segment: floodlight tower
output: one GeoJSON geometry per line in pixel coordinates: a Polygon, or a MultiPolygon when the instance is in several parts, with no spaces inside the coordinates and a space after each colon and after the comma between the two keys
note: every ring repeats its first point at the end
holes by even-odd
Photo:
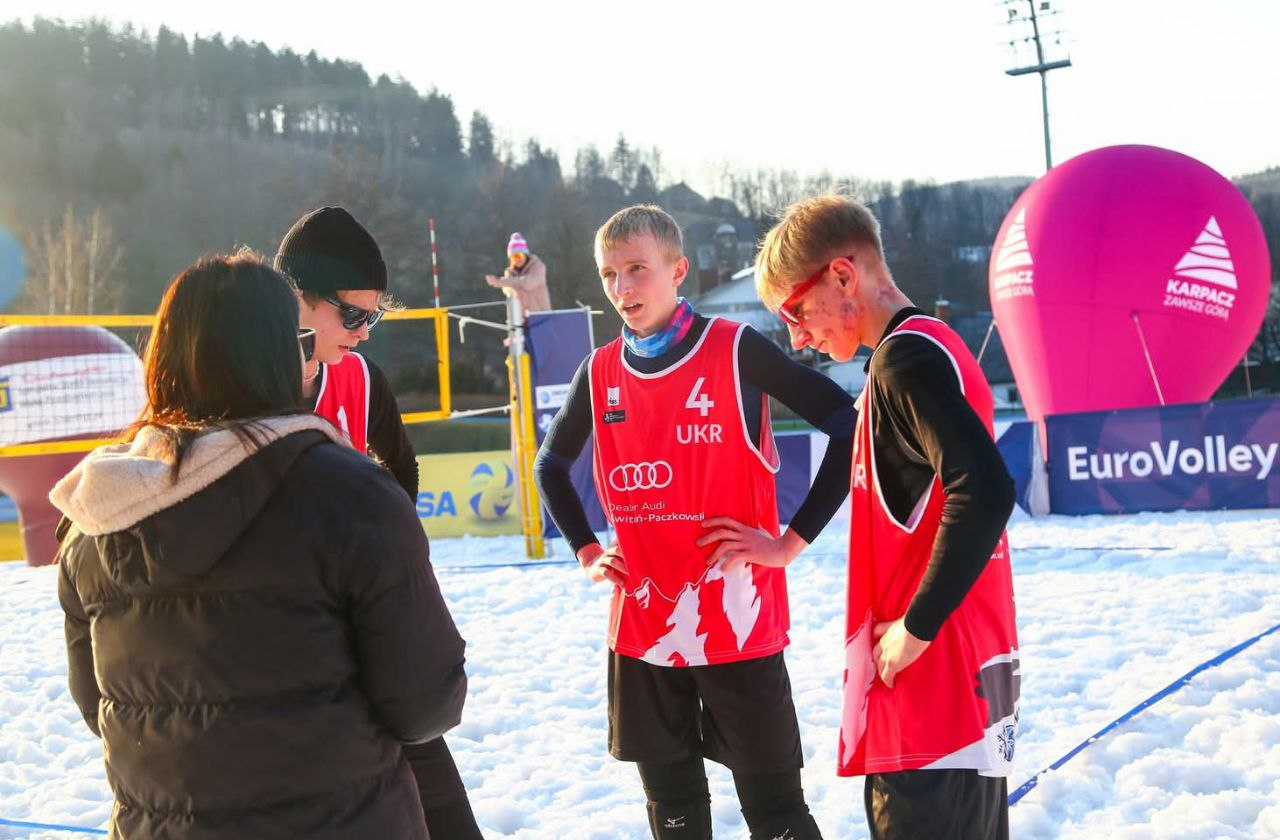
{"type": "Polygon", "coordinates": [[[1045,42],[1052,40],[1054,46],[1062,47],[1063,31],[1053,20],[1061,13],[1059,9],[1051,8],[1051,0],[1003,0],[1007,15],[1006,22],[1014,33],[1009,43],[1017,63],[1020,44],[1033,44],[1035,49],[1035,63],[1015,67],[1006,71],[1007,75],[1016,76],[1032,73],[1040,73],[1042,92],[1042,107],[1046,170],[1052,168],[1047,87],[1047,73],[1052,70],[1071,66],[1070,56],[1057,60],[1045,61],[1045,42]]]}

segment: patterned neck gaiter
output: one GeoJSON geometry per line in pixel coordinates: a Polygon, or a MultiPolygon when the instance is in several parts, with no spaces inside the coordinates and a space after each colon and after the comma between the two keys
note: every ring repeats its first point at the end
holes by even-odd
{"type": "Polygon", "coordinates": [[[659,356],[677,344],[688,334],[694,319],[694,309],[685,297],[680,297],[673,315],[666,327],[649,336],[642,338],[624,324],[622,330],[622,336],[627,349],[638,356],[648,358],[659,356]]]}

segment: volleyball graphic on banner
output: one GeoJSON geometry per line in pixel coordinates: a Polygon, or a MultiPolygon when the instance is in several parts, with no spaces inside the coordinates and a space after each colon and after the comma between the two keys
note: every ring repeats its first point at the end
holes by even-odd
{"type": "Polygon", "coordinates": [[[1261,326],[1270,286],[1270,261],[1261,225],[1245,197],[1228,179],[1190,157],[1158,147],[1131,145],[1097,149],[1060,164],[1028,187],[1010,210],[995,240],[989,267],[990,304],[1029,418],[1041,422],[1045,415],[1207,401],[1242,358],[1261,326]]]}
{"type": "Polygon", "coordinates": [[[493,520],[501,518],[511,506],[514,496],[514,476],[511,467],[502,461],[489,460],[480,463],[471,472],[469,483],[469,506],[476,517],[483,520],[493,520]]]}

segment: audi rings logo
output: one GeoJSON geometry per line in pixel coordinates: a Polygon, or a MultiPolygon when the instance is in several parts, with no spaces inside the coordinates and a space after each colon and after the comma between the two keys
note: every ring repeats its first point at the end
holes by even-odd
{"type": "Polygon", "coordinates": [[[646,489],[663,489],[671,483],[673,475],[671,465],[665,461],[658,461],[618,465],[609,474],[610,487],[618,491],[628,491],[646,489]]]}

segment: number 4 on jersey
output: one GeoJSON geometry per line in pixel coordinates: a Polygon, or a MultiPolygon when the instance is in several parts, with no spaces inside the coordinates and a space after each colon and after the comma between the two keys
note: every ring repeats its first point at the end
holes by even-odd
{"type": "Polygon", "coordinates": [[[694,384],[687,399],[685,407],[691,409],[696,409],[700,411],[700,416],[707,417],[710,409],[716,405],[707,394],[698,393],[702,390],[705,381],[705,377],[699,377],[694,384]]]}

